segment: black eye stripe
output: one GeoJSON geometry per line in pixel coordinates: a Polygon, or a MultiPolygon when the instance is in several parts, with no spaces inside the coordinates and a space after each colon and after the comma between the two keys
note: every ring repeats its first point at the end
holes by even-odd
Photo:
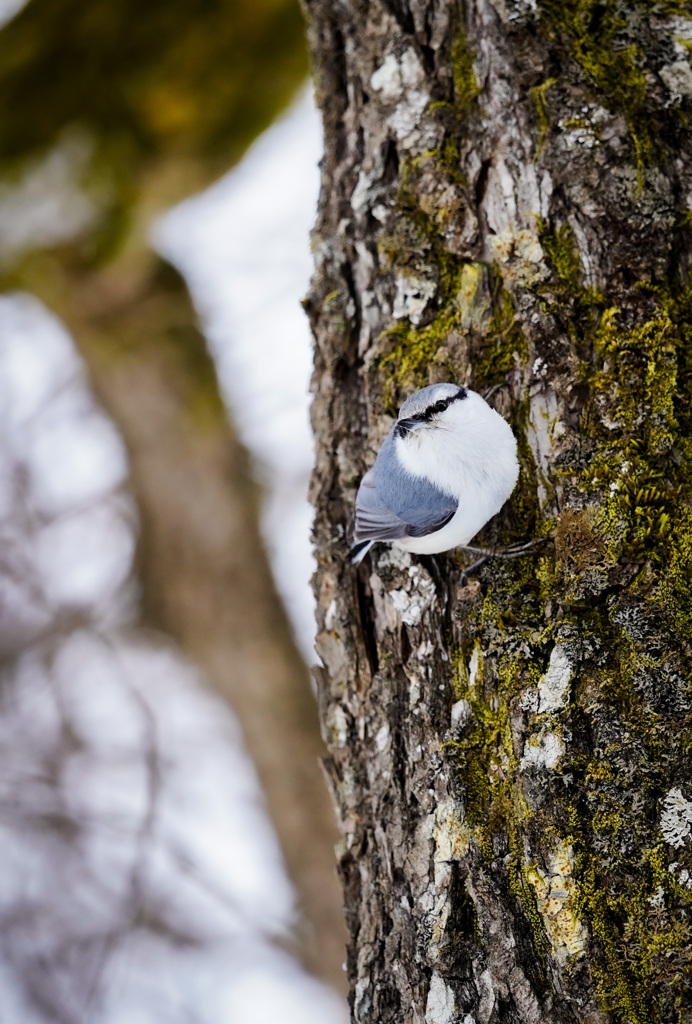
{"type": "Polygon", "coordinates": [[[447,398],[439,400],[431,406],[419,413],[410,416],[409,419],[426,422],[436,415],[446,410],[453,402],[463,399],[467,397],[467,393],[464,388],[460,388],[457,393],[447,398]]]}

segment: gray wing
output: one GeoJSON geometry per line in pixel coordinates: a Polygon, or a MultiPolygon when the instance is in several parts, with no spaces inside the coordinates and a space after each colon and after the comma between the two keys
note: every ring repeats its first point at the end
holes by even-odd
{"type": "Polygon", "coordinates": [[[445,493],[430,483],[406,472],[401,466],[395,454],[393,435],[390,434],[383,445],[374,466],[363,478],[357,496],[353,542],[354,546],[365,542],[424,536],[442,528],[454,515],[458,506],[457,499],[445,493]]]}

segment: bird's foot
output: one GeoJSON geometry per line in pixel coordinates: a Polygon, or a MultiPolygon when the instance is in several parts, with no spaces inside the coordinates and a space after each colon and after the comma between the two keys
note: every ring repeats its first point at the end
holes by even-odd
{"type": "Polygon", "coordinates": [[[519,544],[511,545],[506,548],[497,550],[468,546],[463,546],[463,550],[480,556],[476,561],[462,571],[460,579],[460,586],[465,587],[468,582],[468,578],[489,560],[495,558],[512,559],[524,556],[533,549],[544,543],[547,538],[539,538],[519,544]]]}
{"type": "Polygon", "coordinates": [[[485,555],[478,559],[469,566],[463,569],[460,576],[459,585],[462,588],[466,587],[469,581],[469,577],[476,573],[478,569],[486,563],[490,557],[489,555],[485,555]]]}

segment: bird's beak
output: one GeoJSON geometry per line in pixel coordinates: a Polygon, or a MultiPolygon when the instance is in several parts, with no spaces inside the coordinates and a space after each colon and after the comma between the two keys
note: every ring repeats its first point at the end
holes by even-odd
{"type": "Polygon", "coordinates": [[[412,419],[405,419],[397,421],[397,430],[402,435],[409,433],[425,426],[426,422],[423,420],[410,418],[412,419]]]}

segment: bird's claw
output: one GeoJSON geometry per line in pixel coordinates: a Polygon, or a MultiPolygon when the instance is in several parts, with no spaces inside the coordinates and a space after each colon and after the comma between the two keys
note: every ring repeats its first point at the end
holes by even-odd
{"type": "Polygon", "coordinates": [[[494,558],[511,559],[520,557],[545,542],[547,538],[537,538],[529,541],[511,545],[501,550],[492,550],[483,548],[464,546],[463,550],[482,556],[462,571],[459,584],[462,588],[468,585],[468,577],[475,572],[490,559],[494,558]]]}

